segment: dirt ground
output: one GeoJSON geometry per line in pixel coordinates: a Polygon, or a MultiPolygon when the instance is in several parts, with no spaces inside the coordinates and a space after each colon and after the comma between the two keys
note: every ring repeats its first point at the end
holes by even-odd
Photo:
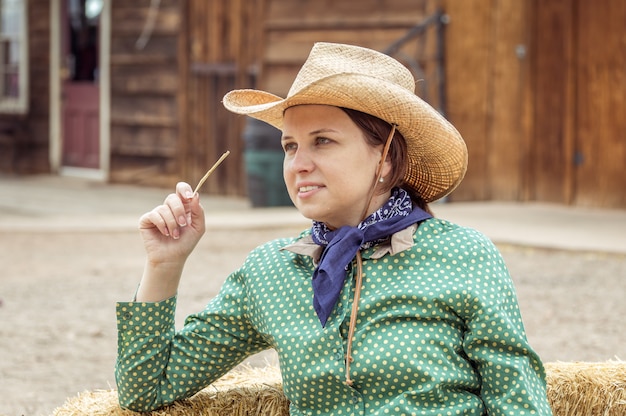
{"type": "MultiPolygon", "coordinates": [[[[114,387],[113,369],[116,352],[114,304],[119,300],[129,300],[140,278],[143,262],[143,250],[137,232],[85,233],[48,232],[41,234],[20,232],[0,235],[0,415],[49,415],[68,398],[82,391],[114,387]]],[[[517,287],[518,295],[530,341],[545,361],[602,361],[619,358],[626,359],[626,332],[623,324],[626,313],[626,256],[505,246],[500,246],[517,287]]],[[[259,243],[278,236],[291,235],[297,230],[274,229],[261,231],[209,231],[189,260],[180,290],[177,320],[180,325],[187,314],[202,308],[209,298],[215,294],[225,276],[240,265],[246,253],[259,243]]],[[[272,353],[253,358],[253,365],[276,364],[272,353]]]]}

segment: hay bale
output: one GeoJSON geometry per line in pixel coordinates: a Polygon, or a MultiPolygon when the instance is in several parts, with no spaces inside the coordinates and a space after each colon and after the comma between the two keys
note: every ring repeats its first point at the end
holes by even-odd
{"type": "Polygon", "coordinates": [[[577,362],[558,362],[546,364],[548,391],[548,397],[555,416],[626,416],[626,361],[608,361],[599,363],[577,362]]]}
{"type": "MultiPolygon", "coordinates": [[[[158,410],[143,414],[150,416],[234,416],[252,415],[265,416],[288,416],[288,402],[282,391],[282,382],[279,370],[274,367],[259,368],[239,367],[194,396],[158,410]]],[[[609,361],[600,363],[575,362],[571,363],[559,362],[546,364],[548,388],[548,398],[555,416],[626,416],[626,361],[609,361]]],[[[54,411],[53,416],[131,416],[137,413],[119,408],[116,390],[102,390],[82,393],[76,397],[68,399],[64,405],[54,411]]]]}
{"type": "Polygon", "coordinates": [[[289,403],[282,391],[282,381],[279,370],[275,367],[255,368],[242,366],[224,376],[210,386],[204,389],[193,396],[152,412],[138,413],[120,408],[116,390],[101,390],[84,392],[73,398],[68,399],[63,406],[58,408],[53,412],[53,416],[131,416],[140,414],[154,416],[242,416],[246,415],[275,416],[289,415],[289,403]]]}

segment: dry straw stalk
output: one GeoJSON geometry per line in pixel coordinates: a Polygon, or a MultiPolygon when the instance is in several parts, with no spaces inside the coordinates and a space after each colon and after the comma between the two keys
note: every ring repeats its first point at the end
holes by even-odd
{"type": "MultiPolygon", "coordinates": [[[[288,401],[282,392],[282,382],[278,368],[271,367],[263,368],[240,367],[189,399],[183,400],[165,408],[144,414],[148,416],[237,416],[249,415],[264,416],[289,416],[288,401]]],[[[610,361],[600,363],[574,362],[570,363],[558,362],[546,364],[548,388],[548,398],[555,416],[626,416],[626,361],[610,361]]],[[[52,416],[131,416],[140,414],[119,408],[116,391],[112,390],[103,390],[83,393],[67,400],[63,406],[55,410],[52,416]]]]}
{"type": "Polygon", "coordinates": [[[208,178],[213,172],[222,162],[230,153],[230,151],[226,151],[214,164],[199,181],[194,191],[194,194],[198,192],[201,187],[208,178]]]}
{"type": "Polygon", "coordinates": [[[609,361],[599,363],[577,362],[558,362],[546,364],[548,391],[548,397],[555,416],[626,416],[626,361],[609,361]]]}

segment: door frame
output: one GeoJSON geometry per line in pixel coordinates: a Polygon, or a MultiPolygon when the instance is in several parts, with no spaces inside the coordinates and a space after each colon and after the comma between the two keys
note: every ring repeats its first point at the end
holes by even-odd
{"type": "Polygon", "coordinates": [[[61,15],[61,0],[51,0],[50,5],[50,68],[49,135],[50,139],[49,156],[51,171],[62,176],[77,176],[104,181],[108,181],[110,170],[110,50],[111,28],[111,1],[104,1],[99,24],[100,29],[99,40],[99,142],[99,169],[91,169],[62,166],[62,148],[63,142],[61,133],[62,125],[62,100],[61,96],[62,84],[61,48],[62,44],[62,23],[65,19],[61,15]]]}

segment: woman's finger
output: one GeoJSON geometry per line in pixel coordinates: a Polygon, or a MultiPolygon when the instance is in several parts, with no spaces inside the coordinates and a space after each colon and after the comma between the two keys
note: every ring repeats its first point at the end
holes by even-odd
{"type": "Polygon", "coordinates": [[[159,207],[158,207],[145,214],[140,218],[139,223],[139,229],[144,230],[154,229],[155,228],[159,230],[161,234],[166,236],[170,236],[170,232],[167,223],[163,217],[158,211],[159,207]]]}
{"type": "Polygon", "coordinates": [[[194,197],[194,193],[192,187],[188,183],[184,182],[179,182],[176,186],[176,192],[180,197],[183,201],[188,202],[194,197]]]}
{"type": "Polygon", "coordinates": [[[171,215],[175,220],[176,224],[181,227],[188,225],[188,203],[183,201],[178,193],[174,194],[170,194],[166,199],[164,205],[168,207],[171,213],[171,215]]]}
{"type": "Polygon", "coordinates": [[[140,218],[140,229],[147,229],[156,227],[163,235],[178,238],[180,235],[180,227],[186,225],[187,221],[184,206],[176,194],[170,194],[162,205],[156,207],[151,211],[140,218]]]}

